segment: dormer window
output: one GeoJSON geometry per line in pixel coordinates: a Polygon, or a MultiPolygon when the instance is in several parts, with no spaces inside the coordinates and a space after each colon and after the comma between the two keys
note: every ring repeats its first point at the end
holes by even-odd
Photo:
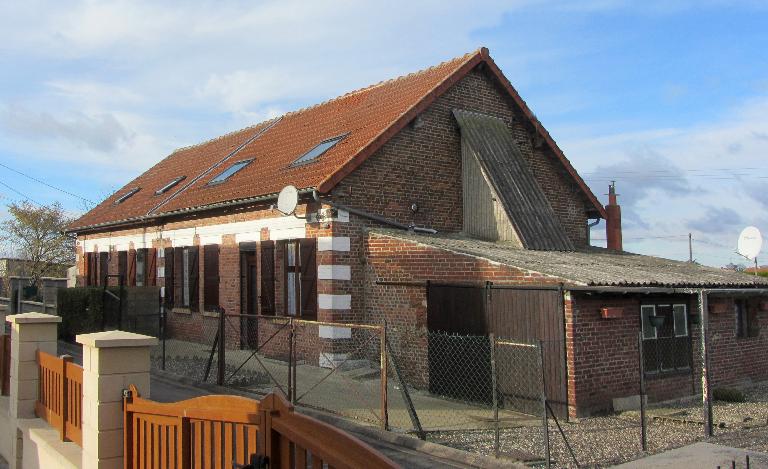
{"type": "Polygon", "coordinates": [[[233,175],[241,170],[253,161],[253,159],[249,159],[236,162],[208,182],[208,185],[213,185],[222,183],[229,179],[233,175]]]}
{"type": "Polygon", "coordinates": [[[118,198],[114,203],[114,205],[116,205],[120,204],[131,197],[135,194],[142,188],[138,187],[137,187],[130,190],[130,191],[123,195],[118,198]]]}
{"type": "Polygon", "coordinates": [[[334,146],[343,139],[347,135],[341,135],[324,141],[320,143],[295,160],[291,165],[293,167],[298,166],[312,162],[334,146]]]}
{"type": "Polygon", "coordinates": [[[155,191],[155,195],[160,195],[165,193],[182,181],[187,177],[185,176],[180,176],[167,183],[166,185],[155,191]]]}

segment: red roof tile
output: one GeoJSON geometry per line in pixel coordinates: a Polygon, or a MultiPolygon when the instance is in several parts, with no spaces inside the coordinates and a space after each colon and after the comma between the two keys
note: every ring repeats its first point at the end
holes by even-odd
{"type": "MultiPolygon", "coordinates": [[[[275,120],[266,122],[190,147],[176,151],[110,197],[71,225],[71,231],[146,217],[150,218],[220,203],[276,194],[282,187],[291,184],[300,189],[316,188],[321,192],[327,192],[440,95],[479,63],[485,61],[534,121],[538,122],[489,57],[486,48],[421,71],[373,85],[308,108],[289,113],[275,120]],[[293,161],[322,141],[343,134],[347,136],[312,163],[291,167],[293,161]],[[221,184],[208,186],[209,181],[234,162],[252,158],[253,162],[221,184]],[[187,179],[162,196],[154,195],[155,191],[182,174],[187,179]],[[119,205],[113,204],[116,199],[138,185],[143,189],[119,205]],[[214,170],[209,169],[229,156],[226,161],[214,170]]],[[[594,203],[597,211],[602,213],[602,206],[581,180],[546,132],[542,134],[594,203]]]]}

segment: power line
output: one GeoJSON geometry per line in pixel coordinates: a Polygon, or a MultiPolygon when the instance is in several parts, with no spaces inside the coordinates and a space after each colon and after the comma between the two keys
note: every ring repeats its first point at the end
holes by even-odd
{"type": "Polygon", "coordinates": [[[12,187],[5,183],[1,181],[0,180],[0,185],[1,185],[12,191],[31,202],[39,206],[43,205],[39,203],[33,199],[12,187]]]}
{"type": "Polygon", "coordinates": [[[1,166],[11,171],[21,175],[30,179],[36,182],[63,193],[68,195],[82,200],[91,204],[95,204],[94,202],[86,198],[68,191],[52,185],[34,177],[25,173],[10,167],[0,162],[0,166],[1,166]]]}

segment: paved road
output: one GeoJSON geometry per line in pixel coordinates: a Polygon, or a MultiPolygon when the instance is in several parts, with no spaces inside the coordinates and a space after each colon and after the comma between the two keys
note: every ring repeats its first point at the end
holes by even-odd
{"type": "Polygon", "coordinates": [[[668,468],[673,469],[701,469],[730,468],[735,461],[735,467],[746,468],[746,456],[749,455],[751,468],[763,468],[768,467],[768,454],[703,442],[699,442],[684,447],[675,449],[627,463],[616,466],[616,468],[631,469],[649,468],[660,469],[668,468]]]}

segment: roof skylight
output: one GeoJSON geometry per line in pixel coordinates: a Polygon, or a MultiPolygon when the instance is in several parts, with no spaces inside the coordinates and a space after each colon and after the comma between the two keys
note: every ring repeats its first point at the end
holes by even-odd
{"type": "Polygon", "coordinates": [[[159,189],[155,191],[155,195],[160,195],[168,191],[175,186],[180,182],[186,178],[186,176],[180,176],[172,180],[167,184],[159,189]]]}
{"type": "Polygon", "coordinates": [[[114,204],[117,205],[123,202],[138,192],[141,188],[139,187],[135,187],[126,193],[115,200],[114,204]]]}
{"type": "Polygon", "coordinates": [[[309,163],[313,161],[330,149],[343,139],[347,135],[341,135],[324,141],[320,143],[295,160],[290,166],[297,166],[309,163]]]}
{"type": "Polygon", "coordinates": [[[225,182],[227,180],[233,175],[245,167],[253,161],[253,159],[245,160],[239,161],[233,164],[228,168],[209,181],[207,185],[213,185],[225,182]]]}

